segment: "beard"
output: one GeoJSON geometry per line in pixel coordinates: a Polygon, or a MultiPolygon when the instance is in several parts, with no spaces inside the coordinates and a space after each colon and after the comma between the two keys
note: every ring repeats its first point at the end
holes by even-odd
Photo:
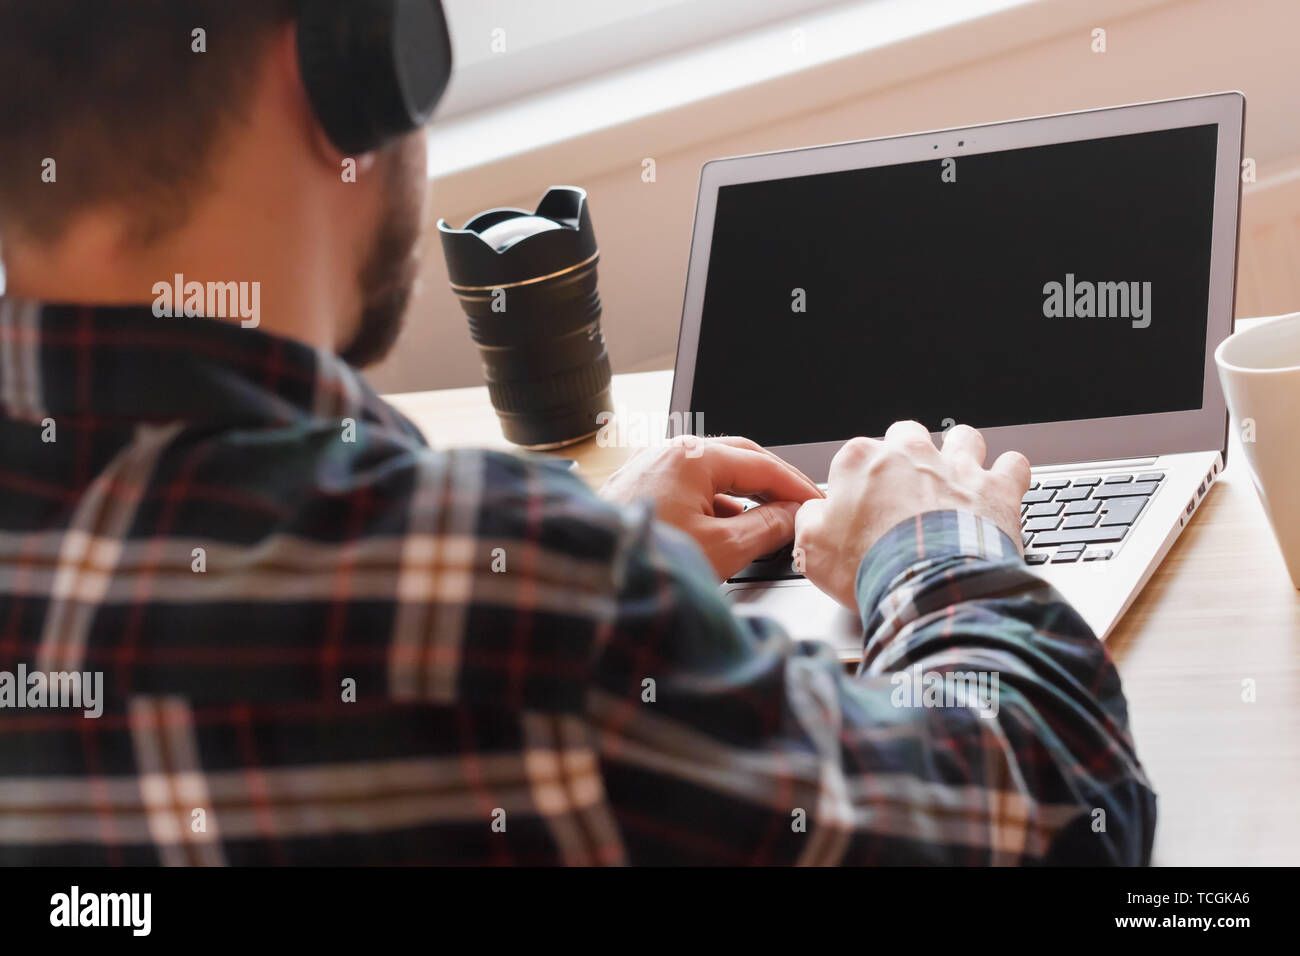
{"type": "Polygon", "coordinates": [[[375,235],[359,276],[362,310],[356,334],[338,354],[354,367],[365,368],[381,360],[391,351],[403,328],[404,318],[418,274],[426,185],[425,154],[422,129],[380,154],[375,173],[383,177],[381,208],[375,235]]]}

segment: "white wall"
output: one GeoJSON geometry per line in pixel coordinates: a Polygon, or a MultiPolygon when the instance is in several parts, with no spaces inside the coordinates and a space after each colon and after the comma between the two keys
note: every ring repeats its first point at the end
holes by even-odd
{"type": "MultiPolygon", "coordinates": [[[[854,72],[824,71],[773,91],[773,111],[785,117],[714,137],[709,132],[719,113],[697,109],[628,130],[583,154],[523,154],[482,173],[433,182],[433,212],[458,226],[482,208],[504,205],[532,207],[550,183],[572,182],[588,189],[601,253],[600,279],[606,333],[616,372],[671,366],[678,328],[699,167],[715,157],[1239,88],[1247,95],[1246,155],[1256,158],[1260,180],[1283,177],[1300,168],[1300,3],[1295,0],[1176,0],[1172,2],[1052,0],[1033,12],[1035,37],[1017,46],[1019,34],[992,36],[990,31],[1020,29],[1029,13],[961,28],[912,47],[882,51],[854,65],[854,72]],[[892,60],[923,57],[902,84],[877,89],[892,60]],[[1107,29],[1108,52],[1098,55],[1090,50],[1091,26],[1107,29]],[[641,182],[641,160],[650,155],[657,162],[657,182],[641,182]]],[[[423,282],[394,355],[370,375],[381,391],[406,391],[481,383],[478,357],[448,285],[436,233],[428,244],[423,282]]],[[[1293,266],[1276,286],[1253,265],[1247,303],[1239,296],[1239,314],[1298,310],[1293,266]]],[[[1268,201],[1270,190],[1247,191],[1242,270],[1272,226],[1251,231],[1255,206],[1268,201]]],[[[1287,271],[1284,257],[1272,271],[1287,271]]]]}

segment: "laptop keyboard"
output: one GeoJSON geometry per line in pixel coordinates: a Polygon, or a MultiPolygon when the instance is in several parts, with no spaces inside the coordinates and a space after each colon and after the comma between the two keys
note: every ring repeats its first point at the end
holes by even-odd
{"type": "Polygon", "coordinates": [[[1021,529],[1026,563],[1034,565],[1110,560],[1165,477],[1163,472],[1143,472],[1135,474],[1117,474],[1101,477],[1059,478],[1036,480],[1021,501],[1021,529]]]}
{"type": "MultiPolygon", "coordinates": [[[[1076,563],[1110,560],[1142,513],[1165,476],[1163,472],[1138,473],[1035,480],[1021,501],[1021,529],[1026,563],[1032,565],[1076,563]]],[[[761,557],[727,580],[731,582],[769,581],[799,579],[804,575],[795,568],[792,542],[781,549],[761,557]]]]}

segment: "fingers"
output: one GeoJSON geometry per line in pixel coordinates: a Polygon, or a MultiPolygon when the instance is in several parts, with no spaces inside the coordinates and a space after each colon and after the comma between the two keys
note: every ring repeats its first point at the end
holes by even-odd
{"type": "Polygon", "coordinates": [[[774,455],[717,441],[711,441],[703,446],[701,460],[709,474],[714,494],[729,494],[745,497],[761,497],[768,500],[801,503],[810,498],[821,497],[821,493],[813,483],[797,469],[774,455]]]}
{"type": "Polygon", "coordinates": [[[983,437],[980,432],[968,425],[958,424],[947,431],[944,435],[942,449],[942,454],[951,457],[966,457],[973,458],[976,464],[982,466],[987,454],[987,448],[983,437]]]}
{"type": "Polygon", "coordinates": [[[755,451],[767,451],[765,448],[752,440],[741,436],[717,436],[706,439],[709,441],[725,444],[735,447],[745,448],[755,451]]]}
{"type": "Polygon", "coordinates": [[[749,439],[742,436],[718,436],[707,440],[731,446],[758,452],[769,456],[779,462],[783,463],[805,479],[819,497],[823,494],[816,484],[801,471],[770,450],[749,439]]]}
{"type": "Polygon", "coordinates": [[[843,519],[842,502],[834,502],[828,498],[806,501],[796,513],[795,528],[795,545],[792,559],[796,569],[804,574],[810,582],[851,610],[857,611],[855,584],[860,557],[848,542],[854,535],[850,529],[856,522],[850,522],[847,528],[843,519]],[[832,517],[831,510],[839,506],[841,517],[832,517]],[[839,523],[828,528],[828,522],[839,523]]]}
{"type": "Polygon", "coordinates": [[[740,500],[725,494],[714,495],[713,502],[713,512],[715,517],[733,517],[744,512],[746,506],[740,500]]]}
{"type": "Polygon", "coordinates": [[[803,539],[815,529],[819,528],[825,517],[825,510],[828,504],[827,499],[811,499],[800,506],[796,513],[795,529],[796,533],[795,537],[797,542],[803,539]]]}
{"type": "Polygon", "coordinates": [[[829,485],[833,487],[843,478],[865,467],[888,446],[902,447],[913,453],[938,454],[928,431],[920,423],[913,421],[898,421],[888,428],[882,441],[859,436],[845,443],[832,459],[829,476],[829,485]]]}
{"type": "Polygon", "coordinates": [[[1016,482],[1022,493],[1027,490],[1031,482],[1031,470],[1029,461],[1023,454],[1013,451],[1008,451],[999,456],[992,465],[991,472],[1005,475],[1016,482]]]}
{"type": "Polygon", "coordinates": [[[874,439],[863,437],[859,437],[848,440],[835,454],[830,464],[828,476],[828,493],[860,471],[866,468],[869,463],[878,453],[883,443],[874,439]]]}
{"type": "Polygon", "coordinates": [[[895,442],[908,445],[924,443],[932,448],[934,447],[929,431],[917,421],[897,421],[887,429],[884,438],[886,442],[895,442]]]}
{"type": "Polygon", "coordinates": [[[751,509],[739,515],[725,519],[726,536],[724,545],[714,552],[715,569],[723,580],[735,573],[760,556],[778,550],[793,539],[795,532],[795,517],[800,505],[788,500],[771,502],[751,509]]]}

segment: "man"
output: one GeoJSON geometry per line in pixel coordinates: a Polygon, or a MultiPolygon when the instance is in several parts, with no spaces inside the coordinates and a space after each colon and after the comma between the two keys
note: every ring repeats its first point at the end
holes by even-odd
{"type": "Polygon", "coordinates": [[[985,467],[980,434],[958,426],[938,450],[919,424],[897,423],[882,441],[854,439],[835,458],[825,496],[799,471],[743,438],[708,440],[697,458],[672,447],[638,454],[595,496],[562,469],[496,453],[436,452],[354,372],[390,348],[407,301],[427,192],[421,133],[359,158],[356,183],[316,121],[298,73],[291,0],[108,0],[98,3],[0,1],[0,232],[8,283],[0,314],[0,855],[4,863],[920,863],[1147,862],[1154,828],[1154,797],[1135,756],[1118,678],[1102,646],[1058,594],[1023,568],[1017,541],[1029,463],[1012,453],[985,467]],[[863,616],[865,665],[849,677],[826,647],[792,642],[770,622],[734,617],[717,595],[717,580],[795,537],[812,581],[863,616]],[[201,283],[259,283],[234,314],[209,318],[157,317],[155,287],[177,275],[201,283]],[[905,683],[933,675],[992,674],[998,694],[904,701],[905,683]],[[206,29],[206,53],[191,52],[194,26],[206,29]],[[769,502],[743,513],[736,495],[769,502]]]}

